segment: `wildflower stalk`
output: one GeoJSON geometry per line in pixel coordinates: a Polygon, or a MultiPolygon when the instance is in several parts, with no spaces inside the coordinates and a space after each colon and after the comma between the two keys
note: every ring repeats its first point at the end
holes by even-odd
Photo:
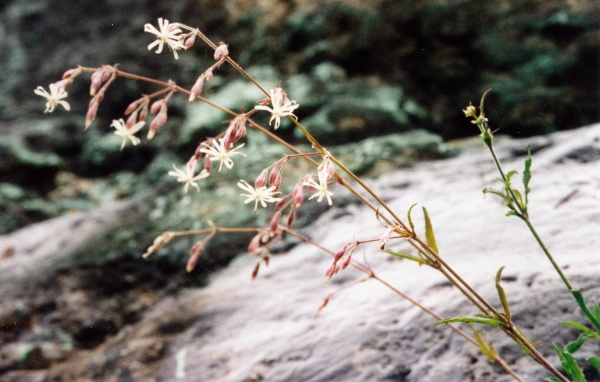
{"type": "MultiPolygon", "coordinates": [[[[512,187],[504,187],[508,195],[507,205],[512,212],[525,223],[540,247],[575,300],[582,312],[595,328],[596,330],[600,331],[600,321],[592,314],[587,305],[580,290],[574,287],[556,261],[548,248],[538,233],[530,219],[528,214],[527,197],[528,190],[525,190],[525,199],[524,201],[516,195],[512,187]]],[[[488,125],[488,122],[484,112],[484,103],[486,95],[492,90],[488,89],[482,96],[479,109],[479,116],[472,115],[480,131],[484,143],[488,149],[504,184],[509,184],[509,180],[503,169],[494,149],[493,142],[493,134],[488,125]]]]}

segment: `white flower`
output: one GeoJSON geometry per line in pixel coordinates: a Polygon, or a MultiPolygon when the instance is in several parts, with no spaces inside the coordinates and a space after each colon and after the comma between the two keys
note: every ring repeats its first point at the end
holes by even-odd
{"type": "Polygon", "coordinates": [[[156,52],[158,54],[162,52],[163,46],[166,43],[170,50],[173,52],[175,59],[178,59],[177,49],[186,49],[180,40],[181,29],[177,27],[178,24],[174,23],[170,24],[168,20],[160,18],[159,17],[158,22],[160,30],[157,29],[149,23],[144,25],[144,31],[155,35],[157,39],[148,46],[148,51],[158,45],[156,52]]]}
{"type": "Polygon", "coordinates": [[[214,147],[212,147],[205,143],[203,143],[203,147],[200,151],[210,156],[210,161],[215,161],[219,160],[221,161],[218,172],[222,172],[221,171],[223,164],[230,170],[234,165],[233,161],[230,157],[236,154],[246,156],[245,154],[238,152],[234,152],[244,146],[244,144],[242,144],[237,147],[227,150],[223,145],[223,138],[218,140],[214,139],[212,143],[214,147]]]}
{"type": "Polygon", "coordinates": [[[311,187],[316,189],[316,193],[311,196],[308,200],[318,197],[317,202],[321,202],[325,196],[326,197],[329,205],[332,205],[331,195],[334,193],[328,190],[328,173],[324,171],[318,172],[319,184],[312,179],[304,182],[303,185],[311,187]]]}
{"type": "Polygon", "coordinates": [[[43,97],[47,99],[46,108],[43,113],[49,113],[53,112],[57,105],[62,105],[65,110],[70,111],[70,105],[66,101],[62,100],[68,96],[68,94],[63,87],[60,87],[54,84],[50,84],[49,87],[50,93],[47,92],[42,86],[38,86],[34,91],[35,94],[43,97]]]}
{"type": "Polygon", "coordinates": [[[259,201],[262,207],[267,207],[266,203],[272,203],[281,200],[281,198],[276,198],[273,196],[281,192],[275,192],[275,187],[273,186],[269,187],[263,186],[256,189],[243,180],[238,181],[238,186],[250,194],[241,194],[241,196],[245,196],[248,198],[244,201],[244,205],[253,201],[255,202],[255,207],[254,211],[256,211],[259,201]]]}
{"type": "Polygon", "coordinates": [[[169,171],[168,175],[176,177],[177,182],[185,183],[183,190],[186,194],[190,185],[195,188],[199,192],[200,190],[197,181],[208,177],[210,173],[203,169],[198,175],[194,175],[195,170],[197,161],[193,161],[192,164],[189,163],[184,166],[184,170],[179,169],[173,164],[174,171],[169,171]]]}
{"type": "Polygon", "coordinates": [[[140,130],[144,126],[145,122],[143,121],[138,122],[131,127],[132,128],[127,128],[127,127],[123,119],[113,120],[111,126],[115,128],[116,130],[114,134],[122,137],[123,139],[120,150],[123,150],[126,144],[127,140],[130,140],[134,146],[138,145],[141,141],[134,134],[140,130]]]}
{"type": "Polygon", "coordinates": [[[277,92],[276,88],[270,90],[270,97],[273,108],[270,108],[266,106],[255,106],[255,109],[269,111],[272,115],[268,125],[271,125],[272,121],[275,120],[275,125],[274,129],[277,130],[279,127],[281,122],[281,118],[287,116],[291,116],[297,120],[297,117],[293,113],[294,110],[300,106],[294,101],[290,101],[286,96],[283,97],[280,95],[281,91],[277,92]]]}

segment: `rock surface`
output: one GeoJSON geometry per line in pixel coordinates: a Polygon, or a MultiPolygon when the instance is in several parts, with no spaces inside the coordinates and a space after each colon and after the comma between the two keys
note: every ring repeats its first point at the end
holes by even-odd
{"type": "MultiPolygon", "coordinates": [[[[76,267],[49,276],[44,288],[23,291],[22,296],[1,302],[2,346],[0,350],[0,376],[6,381],[83,380],[131,381],[367,381],[511,381],[498,366],[491,364],[471,345],[444,327],[434,327],[435,320],[375,281],[366,281],[334,295],[322,313],[315,314],[324,296],[364,276],[350,267],[326,284],[322,277],[332,259],[321,251],[303,243],[272,258],[268,268],[263,267],[254,283],[249,281],[255,258],[240,256],[226,268],[211,275],[206,286],[192,285],[177,272],[165,271],[152,281],[152,273],[140,276],[148,263],[124,259],[98,267],[76,267]]],[[[415,202],[426,206],[432,219],[441,253],[456,269],[492,302],[497,302],[493,279],[498,268],[506,266],[502,279],[517,322],[556,366],[558,362],[551,352],[551,340],[562,345],[576,336],[558,323],[565,320],[581,320],[569,296],[534,241],[516,218],[507,218],[502,203],[492,197],[482,198],[480,189],[497,185],[493,164],[482,147],[468,149],[454,159],[424,162],[367,182],[402,215],[415,202]]],[[[507,169],[521,170],[526,145],[531,144],[534,157],[530,209],[533,221],[566,272],[591,301],[600,299],[599,272],[600,184],[600,124],[551,136],[498,142],[498,152],[507,169]]],[[[379,276],[444,317],[476,313],[435,271],[382,254],[375,245],[358,249],[353,258],[368,262],[379,276]]],[[[378,238],[383,230],[370,211],[354,202],[349,194],[336,189],[334,208],[326,210],[302,232],[334,252],[349,240],[378,238]]],[[[522,354],[519,348],[497,332],[486,330],[486,335],[508,363],[527,381],[538,381],[550,376],[522,354]]],[[[597,345],[582,350],[579,357],[599,352],[597,345]]],[[[6,268],[0,275],[0,285],[11,279],[6,268]]],[[[391,242],[389,248],[409,250],[404,244],[391,242]]],[[[589,381],[600,381],[588,369],[589,381]]]]}

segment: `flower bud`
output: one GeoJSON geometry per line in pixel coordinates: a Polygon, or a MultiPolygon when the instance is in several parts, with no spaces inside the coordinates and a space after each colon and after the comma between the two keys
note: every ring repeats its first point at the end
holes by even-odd
{"type": "Polygon", "coordinates": [[[321,304],[317,309],[317,313],[321,312],[327,305],[329,301],[329,296],[328,296],[324,298],[321,304]]]}
{"type": "Polygon", "coordinates": [[[201,94],[205,77],[204,74],[203,74],[198,77],[190,92],[190,96],[188,100],[188,102],[192,102],[194,100],[201,94]]]}
{"type": "Polygon", "coordinates": [[[209,81],[213,79],[213,70],[214,69],[210,68],[205,71],[205,77],[207,81],[209,81]]]}
{"type": "Polygon", "coordinates": [[[214,58],[215,60],[219,60],[229,55],[228,48],[228,46],[222,42],[221,42],[219,46],[215,49],[214,58]]]}
{"type": "Polygon", "coordinates": [[[287,224],[287,228],[291,228],[293,222],[295,218],[295,208],[291,208],[289,214],[288,213],[287,224]]]}
{"type": "Polygon", "coordinates": [[[196,267],[198,259],[199,256],[197,255],[193,256],[191,256],[188,260],[187,264],[186,265],[186,271],[189,273],[196,267]]]}
{"type": "Polygon", "coordinates": [[[128,118],[126,122],[126,125],[127,129],[131,129],[136,122],[138,113],[136,110],[135,112],[131,114],[128,118]]]}
{"type": "Polygon", "coordinates": [[[260,245],[260,241],[261,239],[262,233],[259,233],[253,237],[250,242],[248,248],[248,252],[252,254],[253,253],[255,253],[258,249],[260,245]]]}
{"type": "Polygon", "coordinates": [[[194,45],[196,37],[197,36],[196,33],[192,33],[189,37],[185,39],[184,45],[185,49],[189,49],[190,48],[194,45]]]}
{"type": "Polygon", "coordinates": [[[267,171],[267,169],[264,169],[260,174],[255,181],[255,189],[257,189],[266,185],[267,171]]]}
{"type": "Polygon", "coordinates": [[[153,115],[155,115],[163,108],[163,104],[166,102],[162,99],[161,100],[155,101],[152,105],[150,110],[153,115]]]}
{"type": "Polygon", "coordinates": [[[272,218],[270,222],[270,231],[272,232],[276,232],[278,228],[280,219],[281,219],[281,210],[277,210],[279,211],[276,211],[272,218]]]}
{"type": "Polygon", "coordinates": [[[342,264],[341,269],[342,270],[346,269],[349,264],[350,264],[351,260],[351,255],[349,255],[342,264]]]}

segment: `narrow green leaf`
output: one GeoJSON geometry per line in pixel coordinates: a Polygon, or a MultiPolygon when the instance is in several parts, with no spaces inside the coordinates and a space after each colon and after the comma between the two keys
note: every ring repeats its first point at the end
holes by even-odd
{"type": "Polygon", "coordinates": [[[600,373],[600,359],[599,359],[595,357],[591,357],[587,359],[589,360],[588,361],[597,372],[599,375],[600,373]]]}
{"type": "Polygon", "coordinates": [[[512,191],[515,196],[517,200],[516,201],[518,205],[522,208],[526,207],[525,206],[523,202],[523,199],[521,194],[518,190],[514,189],[512,189],[512,191]]]}
{"type": "Polygon", "coordinates": [[[483,193],[486,194],[492,194],[497,195],[502,198],[505,199],[505,195],[500,191],[490,188],[485,188],[484,190],[483,188],[483,193]]]}
{"type": "Polygon", "coordinates": [[[571,354],[564,352],[557,344],[552,344],[561,362],[562,367],[567,374],[573,379],[573,382],[587,382],[584,376],[582,371],[577,364],[574,358],[571,354]]]}
{"type": "Polygon", "coordinates": [[[407,216],[409,224],[413,233],[415,232],[414,225],[413,221],[412,220],[411,215],[412,209],[418,204],[416,203],[412,205],[411,205],[407,213],[407,216]]]}
{"type": "Polygon", "coordinates": [[[591,331],[590,329],[582,324],[576,322],[566,321],[565,322],[561,322],[561,324],[577,329],[587,333],[591,331]]]}
{"type": "Polygon", "coordinates": [[[478,317],[455,317],[453,318],[449,318],[439,321],[436,326],[444,324],[461,322],[466,323],[474,323],[493,326],[504,328],[506,327],[499,321],[495,319],[490,318],[478,317]]]}
{"type": "Polygon", "coordinates": [[[497,291],[504,310],[505,315],[508,322],[511,322],[511,314],[508,301],[505,293],[503,288],[500,284],[501,275],[503,270],[504,270],[505,266],[502,266],[498,271],[496,275],[496,280],[495,282],[497,291]]]}
{"type": "Polygon", "coordinates": [[[578,365],[575,359],[572,354],[567,353],[563,353],[567,363],[562,365],[565,370],[573,380],[575,382],[587,382],[582,370],[578,365]]]}
{"type": "Polygon", "coordinates": [[[482,114],[484,110],[484,102],[485,98],[489,92],[491,92],[492,89],[491,88],[487,90],[483,93],[483,94],[480,101],[480,110],[482,114]]]}
{"type": "Polygon", "coordinates": [[[577,339],[569,343],[565,346],[565,350],[570,353],[572,354],[579,350],[580,348],[583,344],[590,336],[586,333],[582,333],[577,339]]]}
{"type": "Polygon", "coordinates": [[[421,264],[428,265],[430,265],[428,261],[425,259],[421,257],[413,255],[409,253],[403,252],[397,252],[390,250],[386,250],[382,251],[385,252],[391,255],[401,258],[417,262],[421,264]]]}
{"type": "Polygon", "coordinates": [[[484,336],[482,331],[476,330],[470,323],[469,325],[474,335],[479,348],[486,357],[492,362],[496,362],[497,353],[493,346],[487,340],[484,336]]]}
{"type": "Polygon", "coordinates": [[[600,321],[600,306],[598,302],[595,302],[593,306],[593,315],[596,319],[600,321]]]}
{"type": "Polygon", "coordinates": [[[518,173],[516,170],[512,170],[507,174],[506,175],[506,179],[505,183],[508,189],[509,187],[510,189],[511,180],[512,176],[513,176],[518,173]]]}
{"type": "Polygon", "coordinates": [[[425,220],[425,233],[427,242],[430,247],[437,253],[439,253],[439,252],[435,238],[433,229],[432,224],[427,211],[425,207],[422,207],[425,220]]]}
{"type": "Polygon", "coordinates": [[[600,332],[600,319],[597,319],[594,315],[589,309],[584,299],[582,292],[578,288],[570,291],[578,304],[581,310],[588,319],[593,325],[596,331],[600,332]]]}
{"type": "Polygon", "coordinates": [[[549,382],[561,382],[561,380],[556,377],[549,377],[551,378],[547,378],[546,381],[549,382]]]}
{"type": "Polygon", "coordinates": [[[531,148],[529,144],[527,147],[527,152],[528,154],[526,159],[524,163],[523,180],[524,189],[525,195],[525,207],[527,206],[528,202],[528,194],[529,194],[531,190],[529,187],[529,183],[531,179],[532,176],[531,171],[532,159],[531,152],[531,148]]]}

